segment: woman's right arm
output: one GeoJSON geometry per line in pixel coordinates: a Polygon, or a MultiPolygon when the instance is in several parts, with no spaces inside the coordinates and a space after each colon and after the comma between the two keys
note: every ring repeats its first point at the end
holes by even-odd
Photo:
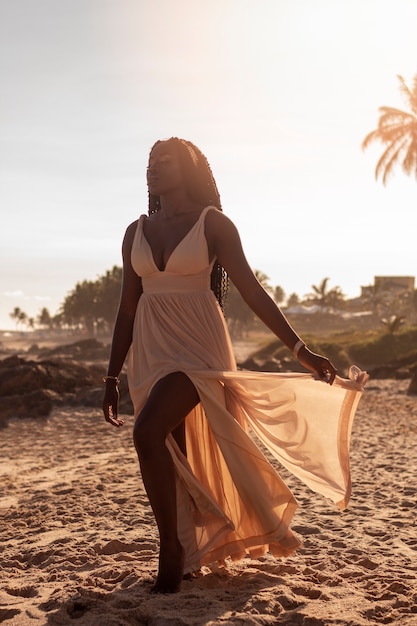
{"type": "Polygon", "coordinates": [[[131,263],[131,251],[137,225],[137,220],[127,228],[122,245],[123,267],[123,276],[121,293],[117,316],[114,327],[110,356],[107,374],[108,378],[105,384],[105,393],[102,407],[106,421],[117,427],[123,425],[123,420],[117,418],[119,393],[116,383],[132,342],[133,326],[138,302],[142,292],[142,283],[140,278],[135,272],[131,263]]]}

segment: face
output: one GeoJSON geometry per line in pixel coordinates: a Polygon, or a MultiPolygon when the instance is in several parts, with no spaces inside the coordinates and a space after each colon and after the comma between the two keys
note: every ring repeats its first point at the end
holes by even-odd
{"type": "Polygon", "coordinates": [[[149,158],[149,162],[147,172],[147,181],[149,192],[153,195],[160,196],[175,190],[183,185],[183,178],[179,160],[174,146],[168,142],[159,142],[152,150],[149,158]]]}

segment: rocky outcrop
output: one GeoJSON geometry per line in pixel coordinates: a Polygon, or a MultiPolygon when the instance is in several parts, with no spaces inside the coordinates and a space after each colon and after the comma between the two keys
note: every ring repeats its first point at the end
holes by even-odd
{"type": "MultiPolygon", "coordinates": [[[[98,354],[108,354],[108,348],[104,350],[102,345],[94,345],[90,342],[95,340],[87,340],[86,345],[81,342],[43,352],[40,356],[49,356],[36,360],[24,356],[12,355],[0,361],[0,424],[4,425],[10,417],[44,417],[49,415],[54,406],[81,406],[94,407],[100,410],[103,396],[103,385],[101,380],[106,367],[105,361],[87,362],[96,358],[98,354]]],[[[121,395],[120,412],[131,413],[133,409],[128,392],[126,375],[122,373],[120,387],[121,395]]],[[[27,355],[34,355],[36,351],[30,350],[27,355]]]]}
{"type": "MultiPolygon", "coordinates": [[[[100,412],[103,396],[102,377],[106,370],[109,348],[95,339],[88,339],[52,348],[40,348],[34,344],[24,355],[13,354],[0,361],[0,426],[5,426],[10,417],[46,417],[56,406],[89,407],[100,412]]],[[[238,367],[243,369],[274,372],[305,371],[296,359],[290,358],[277,359],[268,355],[255,355],[240,363],[238,367]]],[[[399,364],[368,368],[371,379],[385,378],[404,379],[410,378],[408,394],[417,396],[417,369],[399,364]]],[[[133,414],[133,407],[129,395],[126,375],[122,372],[120,385],[121,399],[119,405],[119,412],[125,414],[133,414]]]]}
{"type": "Polygon", "coordinates": [[[39,389],[48,389],[60,394],[77,391],[86,387],[96,386],[99,382],[103,371],[102,367],[95,365],[86,366],[76,361],[62,359],[39,361],[28,360],[18,356],[12,356],[0,362],[0,397],[14,395],[24,395],[39,389]]]}
{"type": "Polygon", "coordinates": [[[28,353],[33,354],[43,359],[50,358],[62,358],[78,360],[81,359],[83,363],[102,361],[106,362],[109,355],[109,346],[102,343],[93,337],[68,344],[64,344],[51,348],[40,348],[35,344],[30,347],[28,353]]]}
{"type": "Polygon", "coordinates": [[[0,402],[0,421],[4,424],[10,417],[45,417],[49,415],[53,407],[54,403],[60,397],[56,393],[48,389],[39,389],[23,394],[12,395],[6,396],[2,396],[0,402]]]}

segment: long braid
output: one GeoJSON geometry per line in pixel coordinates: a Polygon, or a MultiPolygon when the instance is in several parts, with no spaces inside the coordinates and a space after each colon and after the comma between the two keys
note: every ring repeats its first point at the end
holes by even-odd
{"type": "MultiPolygon", "coordinates": [[[[175,146],[186,182],[189,197],[196,202],[205,206],[215,206],[218,210],[222,211],[220,196],[212,171],[206,157],[199,149],[199,148],[189,141],[175,137],[166,140],[175,146]]],[[[228,277],[226,272],[222,266],[215,260],[211,275],[211,288],[215,294],[220,306],[223,311],[228,291],[228,277]]],[[[148,193],[148,214],[150,215],[160,210],[160,197],[148,193]]],[[[153,149],[161,141],[157,141],[152,148],[153,149]]]]}

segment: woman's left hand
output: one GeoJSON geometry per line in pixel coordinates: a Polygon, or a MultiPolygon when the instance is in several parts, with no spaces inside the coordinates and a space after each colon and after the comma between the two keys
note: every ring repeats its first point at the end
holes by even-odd
{"type": "Polygon", "coordinates": [[[118,388],[116,384],[106,384],[102,407],[105,419],[109,423],[116,427],[120,427],[124,425],[124,420],[118,417],[118,406],[120,394],[118,388]]]}
{"type": "Polygon", "coordinates": [[[331,385],[334,381],[337,371],[331,362],[325,357],[317,354],[311,351],[305,346],[303,346],[298,353],[298,359],[301,364],[308,369],[316,374],[319,378],[321,380],[331,385]]]}

